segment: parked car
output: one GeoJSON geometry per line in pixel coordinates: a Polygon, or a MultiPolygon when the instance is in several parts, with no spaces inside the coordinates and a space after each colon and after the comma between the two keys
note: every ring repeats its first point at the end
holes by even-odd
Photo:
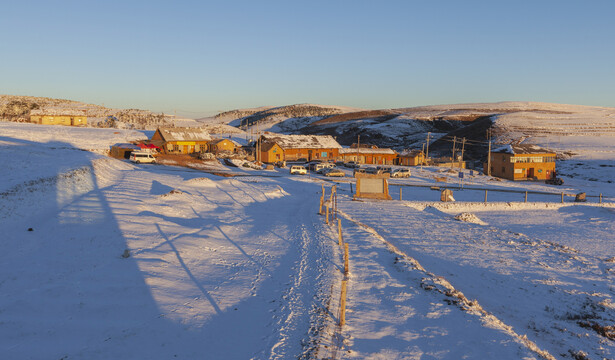
{"type": "Polygon", "coordinates": [[[564,183],[563,179],[562,178],[554,177],[556,178],[547,179],[545,182],[545,184],[558,185],[563,185],[564,183]]]}
{"type": "Polygon", "coordinates": [[[391,173],[391,171],[392,171],[390,166],[377,166],[376,169],[377,169],[377,173],[380,174],[387,173],[391,173]]]}
{"type": "Polygon", "coordinates": [[[318,173],[322,173],[324,170],[328,169],[335,168],[335,165],[331,163],[319,163],[314,166],[314,171],[318,173]]]}
{"type": "Polygon", "coordinates": [[[341,170],[337,168],[330,168],[325,170],[324,170],[323,174],[328,177],[344,177],[345,175],[344,171],[341,170]]]}
{"type": "Polygon", "coordinates": [[[156,163],[156,159],[155,158],[151,153],[147,152],[132,152],[130,155],[129,159],[131,162],[138,163],[156,163]]]}
{"type": "Polygon", "coordinates": [[[365,169],[361,168],[355,168],[353,171],[353,176],[356,176],[357,173],[364,173],[362,174],[366,173],[365,169]]]}
{"type": "Polygon", "coordinates": [[[304,166],[298,165],[294,165],[290,167],[290,174],[306,175],[307,174],[307,170],[304,166]]]}
{"type": "Polygon", "coordinates": [[[357,168],[361,166],[354,161],[350,161],[344,164],[344,166],[348,168],[357,168]]]}
{"type": "Polygon", "coordinates": [[[374,167],[368,167],[364,169],[365,173],[372,174],[376,174],[378,173],[378,169],[374,167]]]}
{"type": "Polygon", "coordinates": [[[407,178],[411,176],[411,173],[409,169],[401,168],[397,169],[396,169],[391,172],[391,177],[400,178],[407,178]]]}

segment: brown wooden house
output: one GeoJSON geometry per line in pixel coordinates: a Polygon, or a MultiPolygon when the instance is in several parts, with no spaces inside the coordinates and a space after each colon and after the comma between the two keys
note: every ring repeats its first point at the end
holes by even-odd
{"type": "MultiPolygon", "coordinates": [[[[555,177],[555,162],[556,156],[555,152],[534,145],[520,144],[518,145],[507,145],[494,149],[491,153],[491,175],[511,180],[547,180],[555,177]]],[[[484,163],[484,172],[488,174],[488,162],[484,163]]]]}
{"type": "Polygon", "coordinates": [[[233,141],[229,139],[216,139],[209,142],[208,151],[212,153],[228,152],[232,153],[235,152],[239,145],[233,141]]]}
{"type": "Polygon", "coordinates": [[[417,166],[425,163],[425,154],[420,150],[405,150],[398,154],[398,165],[409,166],[417,166]]]}
{"type": "Polygon", "coordinates": [[[273,163],[279,161],[292,161],[300,159],[304,159],[308,161],[314,160],[333,161],[337,160],[339,155],[339,151],[342,147],[334,138],[328,135],[291,135],[270,134],[259,137],[259,160],[266,163],[273,163]]]}
{"type": "Polygon", "coordinates": [[[197,128],[158,128],[152,137],[151,143],[161,147],[163,152],[167,154],[189,154],[197,152],[207,152],[208,148],[208,144],[211,139],[210,135],[205,129],[197,128]]]}

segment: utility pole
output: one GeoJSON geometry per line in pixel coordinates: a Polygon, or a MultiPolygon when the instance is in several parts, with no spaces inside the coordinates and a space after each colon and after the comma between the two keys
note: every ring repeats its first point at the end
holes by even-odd
{"type": "Polygon", "coordinates": [[[488,142],[488,152],[487,171],[487,175],[490,176],[491,176],[491,134],[491,129],[489,129],[487,130],[488,142]]]}
{"type": "Polygon", "coordinates": [[[428,132],[427,135],[426,145],[425,160],[426,165],[428,165],[429,156],[428,155],[429,148],[430,132],[428,132]]]}
{"type": "MultiPolygon", "coordinates": [[[[421,161],[420,168],[422,172],[422,168],[424,161],[425,163],[425,161],[424,157],[423,160],[421,161]]],[[[422,151],[423,157],[425,153],[424,154],[425,144],[422,144],[422,151]]]]}
{"type": "Polygon", "coordinates": [[[462,168],[462,164],[464,155],[464,151],[466,139],[465,136],[462,140],[462,144],[461,159],[459,165],[459,170],[460,172],[462,168]]]}
{"type": "Polygon", "coordinates": [[[454,136],[453,146],[452,150],[452,154],[451,169],[453,169],[455,160],[455,154],[456,140],[456,136],[454,136]]]}
{"type": "Polygon", "coordinates": [[[357,164],[358,164],[362,163],[360,161],[360,135],[358,135],[357,138],[357,164]]]}

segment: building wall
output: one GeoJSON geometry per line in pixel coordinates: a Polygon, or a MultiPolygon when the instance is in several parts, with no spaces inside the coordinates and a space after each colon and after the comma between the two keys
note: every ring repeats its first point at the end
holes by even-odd
{"type": "Polygon", "coordinates": [[[399,156],[399,165],[410,166],[417,166],[423,163],[424,163],[424,157],[421,153],[420,155],[414,156],[399,156]]]}
{"type": "Polygon", "coordinates": [[[211,144],[209,151],[212,152],[228,151],[232,152],[234,151],[236,146],[235,145],[232,141],[228,140],[224,140],[215,144],[211,144]]]}
{"type": "Polygon", "coordinates": [[[167,154],[189,154],[197,152],[202,152],[202,150],[208,148],[208,141],[171,141],[165,143],[163,147],[163,151],[167,154]]]}
{"type": "Polygon", "coordinates": [[[354,161],[360,164],[388,165],[394,165],[396,162],[397,154],[384,154],[372,153],[364,152],[366,153],[356,152],[351,152],[349,153],[344,153],[341,157],[344,162],[354,161]]]}
{"type": "Polygon", "coordinates": [[[288,149],[284,150],[285,160],[287,161],[291,161],[303,158],[307,159],[309,161],[313,160],[336,161],[339,156],[339,149],[335,148],[319,149],[312,149],[305,148],[301,149],[288,149]]]}
{"type": "Polygon", "coordinates": [[[87,123],[87,117],[85,116],[54,115],[32,115],[30,121],[33,123],[44,125],[53,125],[76,126],[85,126],[87,123]]]}
{"type": "MultiPolygon", "coordinates": [[[[544,180],[552,178],[555,170],[555,154],[520,154],[516,155],[501,153],[492,153],[491,164],[491,175],[511,180],[544,180]]],[[[484,165],[484,172],[487,173],[487,162],[484,165]]]]}
{"type": "Polygon", "coordinates": [[[260,161],[264,162],[265,163],[274,163],[278,161],[284,161],[285,159],[285,152],[279,145],[275,144],[267,151],[261,151],[260,154],[260,161]]]}

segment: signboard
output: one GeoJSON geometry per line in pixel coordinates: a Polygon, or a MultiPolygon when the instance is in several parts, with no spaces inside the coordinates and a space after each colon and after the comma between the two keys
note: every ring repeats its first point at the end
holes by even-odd
{"type": "Polygon", "coordinates": [[[388,179],[391,174],[374,174],[356,173],[355,175],[357,183],[356,184],[356,192],[353,198],[365,198],[376,199],[391,200],[388,189],[388,179]]]}
{"type": "Polygon", "coordinates": [[[362,193],[384,193],[384,182],[380,179],[364,178],[361,182],[361,186],[360,188],[362,193]]]}

